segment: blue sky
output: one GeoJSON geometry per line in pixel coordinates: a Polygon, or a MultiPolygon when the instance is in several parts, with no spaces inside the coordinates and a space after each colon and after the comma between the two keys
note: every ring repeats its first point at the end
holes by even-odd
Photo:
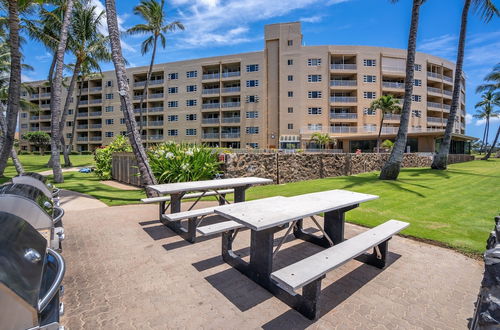
{"type": "MultiPolygon", "coordinates": [[[[290,0],[286,1],[250,0],[166,0],[166,9],[171,20],[181,20],[186,27],[185,31],[171,33],[167,42],[167,48],[158,52],[157,63],[252,51],[263,50],[263,30],[265,24],[283,22],[302,21],[305,45],[362,45],[406,48],[412,0],[401,0],[396,5],[387,0],[290,0]]],[[[465,70],[467,77],[467,106],[468,120],[466,134],[481,137],[485,124],[472,118],[479,96],[474,93],[475,88],[494,65],[500,61],[500,19],[496,18],[486,25],[471,11],[468,28],[465,70]]],[[[428,0],[421,9],[420,26],[418,38],[418,50],[455,61],[461,11],[463,0],[428,0]]],[[[34,71],[24,73],[25,80],[45,79],[52,57],[43,46],[31,41],[24,46],[25,61],[34,67],[34,71]]],[[[150,59],[149,54],[143,57],[140,52],[141,36],[124,36],[124,54],[131,66],[147,65],[150,59]]],[[[138,1],[124,1],[116,0],[121,28],[125,29],[138,23],[140,19],[133,15],[133,7],[138,1]]],[[[491,137],[500,123],[500,118],[491,125],[491,137]]],[[[102,0],[92,0],[100,9],[104,8],[102,0]]],[[[103,64],[103,70],[112,70],[112,64],[103,64]]],[[[500,1],[496,0],[496,4],[500,7],[500,1]]]]}

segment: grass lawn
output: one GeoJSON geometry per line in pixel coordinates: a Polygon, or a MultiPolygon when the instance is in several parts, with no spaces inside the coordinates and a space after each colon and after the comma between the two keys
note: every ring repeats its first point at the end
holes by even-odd
{"type": "MultiPolygon", "coordinates": [[[[343,189],[379,195],[380,199],[364,203],[358,208],[347,213],[347,221],[371,227],[390,219],[396,219],[410,222],[411,226],[405,230],[403,234],[427,240],[432,240],[466,253],[478,255],[484,251],[485,241],[493,226],[493,216],[500,214],[500,159],[493,159],[489,161],[476,161],[451,165],[447,171],[435,171],[428,169],[403,169],[398,181],[379,181],[375,172],[347,177],[339,177],[276,185],[271,185],[251,188],[247,193],[247,200],[279,195],[292,196],[312,192],[334,189],[343,189]]],[[[89,194],[111,206],[138,203],[140,198],[145,196],[142,190],[124,191],[100,183],[94,175],[75,172],[64,173],[65,183],[56,185],[59,187],[89,194]]],[[[21,160],[27,171],[44,171],[48,157],[22,155],[21,160]]],[[[75,166],[91,165],[92,156],[71,156],[75,166]]],[[[9,166],[6,172],[7,176],[16,175],[13,166],[9,166]]]]}

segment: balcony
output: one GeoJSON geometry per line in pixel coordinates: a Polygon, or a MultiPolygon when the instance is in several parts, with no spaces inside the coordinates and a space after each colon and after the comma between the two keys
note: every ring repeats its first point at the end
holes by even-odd
{"type": "Polygon", "coordinates": [[[404,83],[394,82],[388,82],[384,81],[382,84],[383,87],[397,89],[404,89],[404,83]]]}
{"type": "Polygon", "coordinates": [[[101,116],[102,114],[102,112],[98,111],[100,112],[91,112],[90,111],[89,116],[101,116]]]}
{"type": "Polygon", "coordinates": [[[136,87],[141,87],[145,86],[146,82],[146,80],[142,81],[134,82],[133,86],[136,87]]]}
{"type": "Polygon", "coordinates": [[[163,126],[164,122],[163,120],[158,120],[160,121],[149,121],[149,126],[163,126]]]}
{"type": "Polygon", "coordinates": [[[88,129],[89,126],[85,124],[86,125],[77,125],[77,129],[88,129]]]}
{"type": "Polygon", "coordinates": [[[222,74],[222,78],[234,77],[238,77],[242,74],[241,73],[240,71],[235,71],[233,72],[223,72],[222,74]]]}
{"type": "Polygon", "coordinates": [[[439,117],[432,117],[428,116],[427,118],[427,122],[432,123],[437,123],[441,124],[443,123],[443,119],[439,117]]]}
{"type": "Polygon", "coordinates": [[[357,85],[357,81],[355,80],[331,80],[330,82],[330,86],[355,86],[357,85]]]}
{"type": "MultiPolygon", "coordinates": [[[[133,98],[133,100],[139,100],[144,96],[142,95],[134,95],[133,98]]],[[[145,99],[145,96],[144,97],[145,99]]]]}
{"type": "Polygon", "coordinates": [[[445,112],[449,112],[451,108],[451,106],[446,104],[443,104],[442,107],[445,111],[445,112]]]}
{"type": "Polygon", "coordinates": [[[164,108],[162,107],[151,107],[153,108],[148,108],[148,112],[163,112],[164,110],[164,108]]]}
{"type": "Polygon", "coordinates": [[[222,108],[229,108],[240,107],[240,102],[224,102],[226,103],[222,103],[222,108]]]}
{"type": "Polygon", "coordinates": [[[155,80],[150,80],[150,84],[153,85],[159,85],[164,83],[164,79],[157,79],[155,80]]]}
{"type": "Polygon", "coordinates": [[[150,94],[149,98],[162,98],[164,97],[164,93],[153,93],[155,94],[150,94]]]}
{"type": "Polygon", "coordinates": [[[453,92],[449,90],[443,90],[443,94],[444,94],[448,96],[452,96],[453,92]]]}
{"type": "Polygon", "coordinates": [[[39,128],[41,129],[39,130],[43,131],[48,132],[46,131],[51,131],[51,127],[49,126],[44,126],[39,128]]]}
{"type": "Polygon", "coordinates": [[[202,90],[202,94],[209,95],[214,94],[218,94],[220,93],[220,89],[218,88],[212,88],[208,89],[204,89],[202,90]]]}
{"type": "Polygon", "coordinates": [[[202,118],[202,124],[219,124],[219,118],[202,118]]]}
{"type": "Polygon", "coordinates": [[[30,129],[28,130],[33,131],[39,131],[39,127],[30,127],[30,129]]]}
{"type": "Polygon", "coordinates": [[[219,139],[219,133],[203,133],[202,136],[203,139],[219,139]]]}
{"type": "Polygon", "coordinates": [[[356,70],[357,68],[356,64],[331,64],[331,70],[356,70]]]}
{"type": "Polygon", "coordinates": [[[51,115],[41,115],[40,118],[42,120],[49,120],[51,119],[51,115]]]}
{"type": "Polygon", "coordinates": [[[226,139],[231,139],[240,138],[240,134],[239,132],[237,133],[221,133],[221,138],[226,139]]]}
{"type": "Polygon", "coordinates": [[[216,109],[220,108],[220,103],[204,103],[206,104],[202,104],[202,109],[216,109]]]}
{"type": "Polygon", "coordinates": [[[429,92],[437,94],[442,94],[442,90],[439,88],[429,87],[427,88],[428,92],[429,92]]]}
{"type": "Polygon", "coordinates": [[[40,116],[32,116],[31,115],[30,120],[36,120],[40,119],[40,116]]]}
{"type": "Polygon", "coordinates": [[[77,103],[79,103],[79,105],[85,105],[89,104],[89,100],[81,100],[77,103]]]}
{"type": "Polygon", "coordinates": [[[241,89],[240,87],[225,87],[227,88],[222,88],[221,91],[223,93],[239,93],[241,89]]]}
{"type": "Polygon", "coordinates": [[[164,136],[162,135],[149,135],[147,139],[150,140],[154,140],[158,141],[159,140],[163,140],[164,136]]]}
{"type": "Polygon", "coordinates": [[[82,142],[86,142],[88,141],[88,137],[77,137],[77,141],[82,142]]]}
{"type": "Polygon", "coordinates": [[[100,129],[102,128],[102,124],[92,124],[88,126],[92,129],[100,129]]]}
{"type": "Polygon", "coordinates": [[[427,72],[427,76],[431,78],[439,79],[439,80],[443,79],[443,76],[440,74],[432,72],[427,72]]]}
{"type": "Polygon", "coordinates": [[[39,106],[42,108],[50,108],[50,104],[43,104],[39,106]]]}
{"type": "Polygon", "coordinates": [[[90,141],[95,141],[93,142],[97,141],[101,141],[102,140],[102,136],[92,136],[91,138],[90,136],[90,141]]]}
{"type": "Polygon", "coordinates": [[[354,126],[332,126],[334,127],[330,127],[330,133],[357,133],[358,131],[358,127],[354,126]]]}
{"type": "Polygon", "coordinates": [[[97,104],[102,103],[102,99],[92,99],[94,100],[90,100],[90,104],[97,104]]]}
{"type": "Polygon", "coordinates": [[[357,101],[357,97],[345,96],[333,96],[335,97],[330,97],[330,102],[333,103],[356,103],[357,101]]]}
{"type": "Polygon", "coordinates": [[[89,113],[87,112],[83,112],[81,113],[77,113],[77,117],[88,117],[89,113]]]}
{"type": "MultiPolygon", "coordinates": [[[[133,112],[136,113],[141,113],[140,110],[141,109],[134,109],[133,112]]],[[[147,108],[143,108],[142,111],[143,115],[145,112],[146,114],[148,109],[147,108]]]]}
{"type": "Polygon", "coordinates": [[[202,80],[217,79],[221,76],[220,75],[219,73],[212,73],[208,74],[203,74],[202,76],[202,80]]]}
{"type": "Polygon", "coordinates": [[[442,105],[441,103],[431,102],[427,102],[427,106],[430,108],[433,108],[442,109],[442,105]]]}
{"type": "Polygon", "coordinates": [[[333,119],[350,120],[354,120],[358,118],[357,113],[336,113],[332,112],[334,113],[330,113],[330,118],[333,119]]]}
{"type": "Polygon", "coordinates": [[[44,93],[40,94],[41,98],[49,98],[51,95],[51,93],[44,93]]]}
{"type": "Polygon", "coordinates": [[[382,71],[389,72],[396,72],[405,73],[406,69],[406,68],[401,66],[397,66],[383,65],[382,67],[382,71]]]}
{"type": "Polygon", "coordinates": [[[39,95],[41,94],[31,94],[30,98],[34,99],[35,98],[39,98],[39,95]]]}
{"type": "Polygon", "coordinates": [[[240,121],[240,117],[223,117],[222,119],[222,123],[239,123],[240,121]]]}
{"type": "Polygon", "coordinates": [[[444,76],[443,75],[443,80],[448,82],[453,83],[453,79],[452,77],[444,76]]]}
{"type": "Polygon", "coordinates": [[[398,121],[398,123],[401,119],[401,116],[397,114],[387,114],[384,116],[384,120],[389,121],[398,121]]]}
{"type": "Polygon", "coordinates": [[[98,92],[102,91],[102,86],[98,86],[100,87],[94,87],[89,89],[91,93],[92,92],[98,92]]]}

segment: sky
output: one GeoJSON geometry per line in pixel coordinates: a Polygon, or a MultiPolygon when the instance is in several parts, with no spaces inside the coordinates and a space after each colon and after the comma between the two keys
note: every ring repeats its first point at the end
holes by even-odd
{"type": "MultiPolygon", "coordinates": [[[[358,45],[406,48],[412,0],[401,0],[394,5],[388,0],[290,0],[286,1],[252,0],[166,0],[166,11],[170,21],[180,20],[185,26],[185,31],[170,32],[167,36],[167,47],[157,52],[157,63],[262,50],[264,46],[263,33],[265,24],[285,22],[301,21],[305,45],[358,45]]],[[[464,68],[467,79],[466,94],[467,122],[466,135],[481,137],[484,129],[484,120],[478,120],[472,117],[475,112],[474,106],[481,97],[474,92],[476,87],[495,64],[500,62],[500,18],[495,18],[486,24],[471,10],[468,26],[464,68]]],[[[421,7],[417,48],[420,51],[455,61],[463,0],[429,0],[421,7]]],[[[23,80],[38,80],[46,78],[52,56],[42,45],[29,40],[24,46],[25,62],[35,69],[23,73],[23,80]]],[[[123,52],[130,66],[148,65],[151,54],[141,55],[140,46],[144,36],[128,36],[123,34],[123,52]]],[[[139,1],[116,0],[120,27],[124,30],[142,21],[133,13],[133,8],[139,1]]],[[[491,125],[490,142],[500,122],[498,117],[491,125]]],[[[103,1],[91,0],[99,10],[104,10],[103,1]]],[[[103,71],[113,70],[112,64],[102,64],[103,71]]],[[[493,0],[499,8],[500,0],[493,0]]],[[[67,55],[67,62],[72,58],[67,55]]],[[[105,31],[104,25],[100,30],[105,31]]]]}

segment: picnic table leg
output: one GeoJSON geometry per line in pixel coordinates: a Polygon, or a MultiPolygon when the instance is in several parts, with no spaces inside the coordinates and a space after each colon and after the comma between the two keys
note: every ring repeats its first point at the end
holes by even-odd
{"type": "Polygon", "coordinates": [[[245,193],[249,186],[242,186],[238,187],[235,187],[234,190],[234,202],[236,203],[245,201],[245,193]]]}
{"type": "Polygon", "coordinates": [[[345,212],[357,208],[359,204],[354,205],[325,213],[324,218],[324,229],[328,236],[330,237],[334,244],[338,244],[344,241],[345,225],[345,212]]]}

